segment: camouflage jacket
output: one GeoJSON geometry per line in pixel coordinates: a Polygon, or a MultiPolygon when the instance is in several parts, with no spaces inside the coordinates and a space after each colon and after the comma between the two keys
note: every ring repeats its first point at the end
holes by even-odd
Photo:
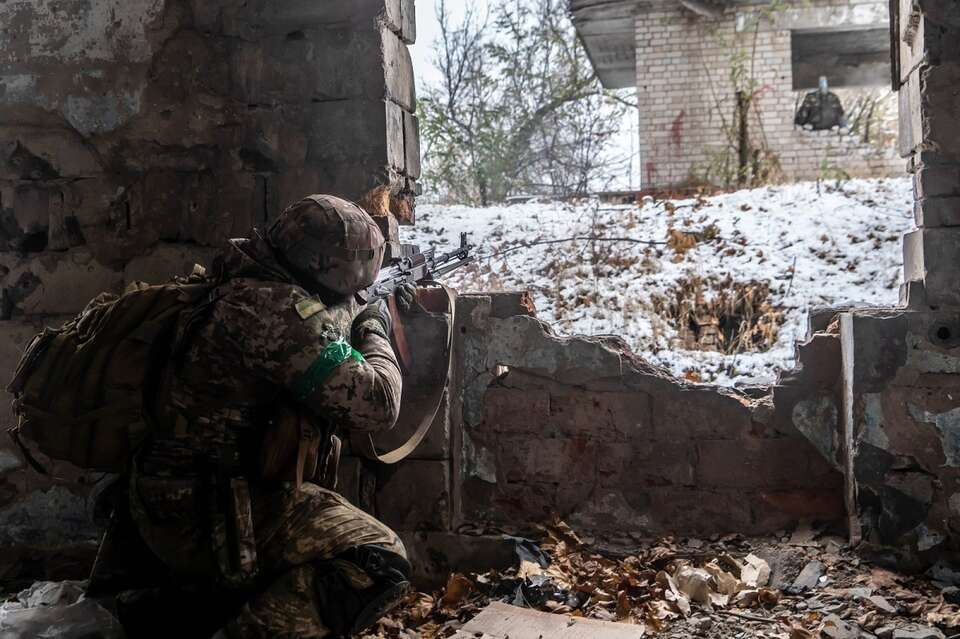
{"type": "Polygon", "coordinates": [[[837,95],[831,92],[823,93],[818,90],[808,93],[805,97],[795,116],[795,126],[809,126],[814,130],[828,130],[836,126],[842,127],[846,125],[843,107],[837,95]]]}
{"type": "Polygon", "coordinates": [[[213,291],[209,304],[181,322],[175,344],[181,344],[161,375],[156,405],[157,433],[137,460],[142,473],[157,476],[184,476],[196,462],[245,466],[263,442],[264,431],[278,411],[279,404],[297,406],[323,428],[373,431],[390,428],[397,418],[401,392],[401,373],[388,339],[370,331],[350,345],[352,322],[361,309],[353,299],[325,303],[296,284],[292,276],[277,262],[263,239],[235,240],[219,264],[225,281],[213,291]]]}

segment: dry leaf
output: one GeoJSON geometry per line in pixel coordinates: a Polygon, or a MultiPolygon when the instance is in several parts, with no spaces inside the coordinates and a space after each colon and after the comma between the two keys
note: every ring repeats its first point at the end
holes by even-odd
{"type": "Polygon", "coordinates": [[[875,589],[890,588],[896,587],[899,581],[897,575],[890,571],[882,568],[872,568],[867,583],[875,589]]]}
{"type": "Polygon", "coordinates": [[[780,602],[781,594],[778,590],[767,588],[760,588],[758,591],[758,600],[760,604],[767,606],[774,606],[780,602]]]}
{"type": "Polygon", "coordinates": [[[441,605],[448,607],[454,607],[469,596],[474,589],[474,585],[468,578],[461,574],[457,573],[452,573],[449,578],[443,595],[440,601],[441,605]]]}
{"type": "Polygon", "coordinates": [[[810,631],[802,627],[798,626],[791,626],[790,632],[789,639],[816,639],[818,635],[816,635],[810,631]]]}
{"type": "Polygon", "coordinates": [[[526,560],[522,560],[517,575],[520,579],[526,579],[533,576],[538,576],[543,574],[543,570],[539,564],[526,560]]]}
{"type": "Polygon", "coordinates": [[[615,614],[618,621],[623,620],[628,618],[632,609],[632,604],[629,597],[626,592],[619,592],[617,600],[617,605],[615,614]]]}

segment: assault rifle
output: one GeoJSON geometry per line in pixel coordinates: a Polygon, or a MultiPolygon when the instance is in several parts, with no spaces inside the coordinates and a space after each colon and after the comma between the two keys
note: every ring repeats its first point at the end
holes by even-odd
{"type": "MultiPolygon", "coordinates": [[[[403,325],[402,317],[398,311],[393,293],[404,284],[420,284],[432,281],[473,261],[473,247],[468,242],[466,233],[460,233],[460,247],[438,255],[433,247],[425,251],[421,251],[413,245],[401,245],[401,256],[391,257],[380,271],[376,281],[369,287],[356,294],[357,300],[364,304],[385,299],[393,319],[391,341],[402,369],[409,372],[412,365],[412,358],[403,325]]],[[[450,312],[454,311],[450,300],[450,312]]]]}
{"type": "Polygon", "coordinates": [[[407,283],[416,284],[432,281],[473,261],[472,251],[474,247],[467,242],[467,233],[460,233],[460,246],[451,251],[437,255],[434,247],[422,252],[412,245],[403,245],[403,255],[389,259],[380,271],[376,281],[369,287],[356,294],[358,299],[362,304],[382,299],[387,299],[402,285],[407,283]]]}
{"type": "Polygon", "coordinates": [[[382,463],[393,464],[407,457],[425,437],[440,410],[450,368],[454,320],[455,300],[450,291],[436,288],[418,293],[418,303],[427,314],[415,314],[405,317],[397,311],[395,291],[403,284],[426,284],[473,261],[473,247],[468,243],[466,233],[460,233],[460,246],[448,252],[438,254],[434,248],[422,251],[411,245],[401,245],[401,255],[390,256],[373,284],[357,294],[358,301],[365,303],[385,300],[392,317],[391,342],[401,368],[405,375],[413,372],[411,356],[403,321],[408,321],[416,345],[425,345],[424,341],[439,337],[437,331],[440,325],[445,342],[439,350],[436,343],[417,354],[427,354],[426,364],[418,365],[415,384],[404,385],[402,406],[396,427],[402,433],[411,433],[405,443],[387,453],[380,453],[370,433],[351,431],[351,448],[359,454],[382,463]],[[439,311],[437,297],[446,300],[446,311],[439,311]]]}

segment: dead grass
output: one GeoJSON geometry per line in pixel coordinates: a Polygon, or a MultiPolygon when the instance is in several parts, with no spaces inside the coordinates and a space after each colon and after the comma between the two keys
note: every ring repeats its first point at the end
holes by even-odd
{"type": "Polygon", "coordinates": [[[757,281],[737,282],[728,276],[722,279],[693,276],[680,280],[670,296],[656,295],[651,299],[654,311],[669,322],[678,333],[678,347],[688,350],[716,351],[728,354],[767,351],[776,344],[784,313],[771,303],[770,283],[757,281]]]}

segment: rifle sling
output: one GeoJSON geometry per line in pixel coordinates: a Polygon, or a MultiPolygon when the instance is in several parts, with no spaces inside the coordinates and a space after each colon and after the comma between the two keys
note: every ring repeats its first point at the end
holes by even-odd
{"type": "MultiPolygon", "coordinates": [[[[378,453],[371,433],[355,432],[350,433],[351,448],[361,456],[385,464],[394,464],[406,458],[416,449],[426,436],[438,413],[443,402],[443,397],[447,383],[437,384],[429,398],[429,402],[424,401],[425,405],[433,407],[426,412],[409,439],[402,445],[387,453],[378,453]]],[[[452,361],[452,344],[455,321],[455,293],[446,286],[441,285],[446,294],[448,307],[447,345],[445,350],[447,361],[447,380],[449,380],[452,361]]]]}

